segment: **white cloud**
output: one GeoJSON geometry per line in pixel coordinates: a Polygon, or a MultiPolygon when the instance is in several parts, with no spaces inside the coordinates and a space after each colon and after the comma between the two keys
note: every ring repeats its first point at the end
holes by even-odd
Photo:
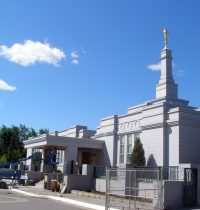
{"type": "Polygon", "coordinates": [[[0,46],[0,56],[6,57],[9,61],[14,62],[23,66],[28,66],[36,63],[37,62],[41,62],[51,64],[58,66],[58,64],[61,60],[62,59],[66,57],[65,53],[61,50],[57,48],[53,47],[52,47],[47,43],[42,43],[38,41],[25,40],[23,44],[16,43],[10,47],[10,48],[5,45],[0,46]]]}
{"type": "MultiPolygon", "coordinates": [[[[178,69],[176,68],[176,64],[173,62],[172,61],[172,66],[175,71],[176,74],[180,77],[185,76],[186,71],[184,70],[178,69]]],[[[148,69],[152,71],[160,71],[161,69],[161,63],[156,63],[158,64],[152,64],[147,66],[147,70],[148,69]]]]}
{"type": "Polygon", "coordinates": [[[154,71],[160,71],[161,69],[161,63],[156,63],[158,64],[152,64],[147,66],[147,69],[154,71]]]}
{"type": "Polygon", "coordinates": [[[72,51],[71,54],[71,58],[75,58],[78,59],[79,57],[78,53],[76,52],[78,51],[72,51]]]}
{"type": "Polygon", "coordinates": [[[75,65],[78,65],[79,63],[80,62],[76,59],[72,59],[71,63],[75,65]]]}
{"type": "Polygon", "coordinates": [[[79,56],[78,52],[74,50],[75,51],[72,51],[70,55],[71,55],[71,60],[72,58],[71,62],[72,64],[77,65],[79,64],[79,56]]]}
{"type": "Polygon", "coordinates": [[[0,79],[0,90],[14,91],[16,90],[16,87],[9,85],[4,81],[0,79]]]}

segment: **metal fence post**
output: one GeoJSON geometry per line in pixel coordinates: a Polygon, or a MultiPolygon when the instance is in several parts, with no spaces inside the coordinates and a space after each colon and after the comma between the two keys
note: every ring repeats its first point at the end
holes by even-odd
{"type": "Polygon", "coordinates": [[[110,169],[106,168],[106,191],[105,206],[105,210],[108,210],[109,208],[109,189],[110,191],[109,186],[109,181],[110,183],[109,176],[109,170],[110,169]]]}
{"type": "Polygon", "coordinates": [[[135,170],[135,181],[134,192],[135,190],[134,194],[135,198],[134,199],[134,209],[136,210],[136,196],[137,182],[137,170],[135,170]]]}
{"type": "Polygon", "coordinates": [[[129,172],[129,210],[131,209],[131,199],[130,201],[131,197],[131,192],[130,194],[131,186],[131,169],[129,172]]]}
{"type": "Polygon", "coordinates": [[[158,175],[160,173],[160,179],[158,179],[160,183],[159,183],[157,187],[158,195],[157,209],[162,209],[163,205],[163,168],[160,168],[160,172],[158,169],[158,173],[157,171],[158,175]]]}

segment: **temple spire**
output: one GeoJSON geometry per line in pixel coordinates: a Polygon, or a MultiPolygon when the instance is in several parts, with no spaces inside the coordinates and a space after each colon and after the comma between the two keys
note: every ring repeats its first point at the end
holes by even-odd
{"type": "Polygon", "coordinates": [[[164,97],[169,98],[177,98],[178,93],[177,88],[177,83],[176,85],[173,78],[172,69],[172,51],[167,48],[168,40],[168,30],[165,28],[161,30],[164,34],[164,43],[165,47],[164,48],[161,52],[161,76],[159,82],[159,83],[156,87],[156,98],[160,98],[164,97]]]}

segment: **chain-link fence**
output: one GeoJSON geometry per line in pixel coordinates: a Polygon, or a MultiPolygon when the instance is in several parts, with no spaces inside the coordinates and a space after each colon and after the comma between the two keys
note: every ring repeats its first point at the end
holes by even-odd
{"type": "Polygon", "coordinates": [[[149,209],[147,210],[154,209],[162,209],[163,205],[163,185],[161,177],[158,169],[147,169],[149,168],[141,169],[114,168],[110,168],[106,170],[106,198],[105,209],[108,210],[112,207],[119,209],[149,209]]]}

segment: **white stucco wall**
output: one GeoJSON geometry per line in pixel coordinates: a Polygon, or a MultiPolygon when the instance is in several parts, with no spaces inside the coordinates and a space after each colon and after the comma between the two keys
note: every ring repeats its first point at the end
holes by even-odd
{"type": "Polygon", "coordinates": [[[148,157],[149,158],[151,154],[155,160],[156,165],[161,166],[163,165],[163,129],[162,127],[160,128],[150,129],[142,131],[141,135],[141,141],[143,145],[145,152],[146,161],[148,161],[148,157]]]}
{"type": "Polygon", "coordinates": [[[167,127],[168,139],[168,144],[169,144],[168,148],[166,148],[168,151],[168,160],[169,158],[168,164],[171,166],[178,166],[179,164],[179,126],[169,126],[167,127]]]}
{"type": "Polygon", "coordinates": [[[100,126],[98,126],[96,134],[95,139],[100,140],[104,140],[105,144],[104,143],[103,154],[103,161],[105,165],[110,166],[115,166],[117,163],[117,135],[116,137],[117,131],[117,118],[118,117],[115,115],[110,116],[106,117],[100,120],[100,126]]]}
{"type": "Polygon", "coordinates": [[[188,163],[200,163],[200,157],[199,153],[200,143],[200,113],[197,111],[190,109],[180,109],[180,162],[183,163],[187,162],[188,163]]]}
{"type": "Polygon", "coordinates": [[[200,155],[199,151],[200,147],[200,128],[196,127],[186,126],[187,125],[183,125],[181,126],[180,127],[180,163],[200,163],[200,155]]]}
{"type": "Polygon", "coordinates": [[[101,163],[104,165],[111,166],[115,165],[114,154],[113,155],[114,151],[114,142],[115,140],[113,135],[109,135],[111,136],[106,136],[98,138],[98,140],[104,140],[105,144],[103,150],[102,159],[101,163]]]}

